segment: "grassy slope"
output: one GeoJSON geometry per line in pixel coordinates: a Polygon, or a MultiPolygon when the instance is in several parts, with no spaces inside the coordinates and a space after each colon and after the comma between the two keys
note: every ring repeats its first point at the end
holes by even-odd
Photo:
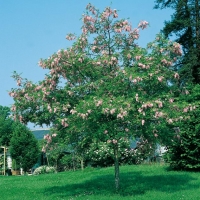
{"type": "Polygon", "coordinates": [[[200,199],[200,173],[168,171],[166,167],[155,165],[144,165],[140,166],[124,166],[120,168],[121,178],[121,189],[118,194],[115,193],[114,188],[114,168],[92,169],[87,169],[84,171],[66,172],[55,174],[49,174],[37,176],[18,176],[16,177],[12,176],[6,177],[0,176],[0,199],[5,200],[51,200],[62,199],[75,200],[73,199],[82,200],[119,200],[123,199],[132,200],[144,200],[148,199],[153,200],[196,200],[200,199]]]}

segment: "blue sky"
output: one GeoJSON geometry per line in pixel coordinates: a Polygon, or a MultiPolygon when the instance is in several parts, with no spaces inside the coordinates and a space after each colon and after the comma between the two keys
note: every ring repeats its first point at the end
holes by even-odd
{"type": "Polygon", "coordinates": [[[40,58],[47,58],[60,49],[69,47],[72,43],[65,39],[66,34],[71,32],[78,34],[80,33],[81,22],[80,18],[84,11],[86,6],[89,2],[101,10],[107,6],[109,6],[118,10],[119,18],[129,18],[132,23],[133,27],[136,27],[141,20],[145,20],[150,23],[150,27],[142,32],[138,42],[140,46],[146,46],[146,44],[154,39],[156,34],[162,29],[165,20],[169,20],[172,13],[172,10],[157,10],[153,9],[154,5],[154,0],[111,0],[56,0],[36,0],[32,1],[22,0],[0,0],[0,78],[1,82],[0,89],[0,105],[5,106],[10,106],[13,102],[12,98],[8,96],[8,91],[17,86],[15,82],[11,77],[13,71],[17,71],[18,73],[22,73],[22,77],[26,78],[34,82],[42,80],[46,72],[41,68],[37,64],[40,58]]]}

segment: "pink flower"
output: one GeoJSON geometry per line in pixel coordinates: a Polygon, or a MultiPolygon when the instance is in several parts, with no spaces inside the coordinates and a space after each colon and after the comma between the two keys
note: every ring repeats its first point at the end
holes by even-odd
{"type": "Polygon", "coordinates": [[[144,125],[145,121],[146,120],[142,120],[141,124],[142,122],[142,127],[144,125]]]}
{"type": "Polygon", "coordinates": [[[83,58],[79,58],[78,61],[82,63],[83,62],[83,58]]]}
{"type": "Polygon", "coordinates": [[[137,93],[136,92],[135,98],[138,103],[138,98],[139,98],[137,93]]]}
{"type": "Polygon", "coordinates": [[[128,59],[131,59],[131,55],[129,53],[127,56],[128,59]]]}
{"type": "Polygon", "coordinates": [[[179,79],[179,75],[180,74],[176,73],[174,74],[174,78],[179,79]]]}
{"type": "Polygon", "coordinates": [[[147,28],[147,25],[150,24],[146,21],[142,21],[138,24],[138,28],[142,28],[143,29],[147,28]]]}
{"type": "Polygon", "coordinates": [[[21,86],[21,80],[19,78],[17,81],[17,85],[20,86],[21,86]]]}
{"type": "Polygon", "coordinates": [[[173,121],[172,119],[168,119],[168,123],[170,124],[174,122],[173,121]]]}
{"type": "Polygon", "coordinates": [[[111,144],[111,140],[107,140],[108,145],[110,142],[111,144]]]}
{"type": "Polygon", "coordinates": [[[106,130],[105,129],[104,134],[107,134],[109,132],[106,130]]]}
{"type": "Polygon", "coordinates": [[[185,90],[185,93],[186,95],[190,93],[189,92],[188,90],[185,90]]]}
{"type": "Polygon", "coordinates": [[[162,102],[159,102],[158,106],[159,108],[163,107],[163,106],[162,102]]]}
{"type": "Polygon", "coordinates": [[[46,150],[46,149],[43,145],[42,149],[42,153],[43,151],[45,154],[46,150]]]}
{"type": "Polygon", "coordinates": [[[128,26],[125,26],[124,30],[128,32],[132,31],[131,30],[131,26],[127,25],[128,26]]]}
{"type": "Polygon", "coordinates": [[[102,105],[103,101],[101,100],[99,100],[96,104],[97,107],[102,105]]]}
{"type": "Polygon", "coordinates": [[[117,116],[117,118],[119,118],[123,119],[123,116],[120,112],[117,116]]]}
{"type": "Polygon", "coordinates": [[[158,77],[158,81],[161,82],[162,82],[164,77],[163,76],[159,76],[161,77],[158,77]]]}
{"type": "Polygon", "coordinates": [[[53,136],[51,137],[56,137],[58,135],[55,133],[51,135],[53,136]]]}
{"type": "Polygon", "coordinates": [[[115,109],[114,108],[110,110],[110,114],[114,114],[115,113],[115,109]]]}
{"type": "Polygon", "coordinates": [[[115,32],[120,33],[122,32],[122,29],[121,28],[117,29],[116,27],[115,32]]]}
{"type": "Polygon", "coordinates": [[[11,111],[16,111],[16,107],[17,106],[13,105],[12,104],[11,111]]]}
{"type": "Polygon", "coordinates": [[[135,85],[137,83],[137,79],[133,79],[132,81],[135,85]]]}
{"type": "Polygon", "coordinates": [[[135,58],[136,60],[140,60],[141,56],[136,56],[135,58]]]}
{"type": "Polygon", "coordinates": [[[116,9],[114,9],[113,12],[113,18],[118,18],[118,15],[116,9]]]}
{"type": "Polygon", "coordinates": [[[75,109],[71,109],[73,110],[70,110],[70,112],[72,115],[76,113],[77,111],[75,109]]]}
{"type": "Polygon", "coordinates": [[[114,139],[112,140],[113,144],[117,144],[118,141],[114,139]]]}
{"type": "Polygon", "coordinates": [[[138,111],[140,113],[144,110],[141,108],[139,108],[138,111]]]}

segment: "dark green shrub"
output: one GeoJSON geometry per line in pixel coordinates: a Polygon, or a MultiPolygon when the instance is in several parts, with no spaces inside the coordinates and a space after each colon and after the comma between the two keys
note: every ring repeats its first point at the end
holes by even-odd
{"type": "Polygon", "coordinates": [[[19,123],[15,128],[10,143],[10,152],[13,159],[15,159],[18,164],[20,164],[20,168],[21,166],[26,173],[27,171],[27,170],[33,167],[33,166],[37,161],[39,153],[38,141],[35,138],[31,131],[25,126],[19,123]]]}
{"type": "MultiPolygon", "coordinates": [[[[165,156],[165,160],[169,163],[172,168],[178,170],[191,170],[200,171],[200,117],[200,104],[196,101],[196,106],[191,106],[187,108],[190,109],[190,112],[187,112],[188,118],[181,123],[179,127],[180,129],[180,133],[178,133],[172,144],[168,147],[168,151],[165,156]]],[[[195,92],[193,96],[191,96],[191,98],[193,97],[192,101],[193,101],[198,100],[195,98],[198,97],[199,99],[200,93],[200,87],[196,86],[195,92]]]]}

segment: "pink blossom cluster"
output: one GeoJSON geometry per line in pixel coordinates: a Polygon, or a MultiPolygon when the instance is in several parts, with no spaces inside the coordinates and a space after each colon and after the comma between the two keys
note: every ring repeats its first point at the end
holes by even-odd
{"type": "Polygon", "coordinates": [[[163,106],[163,102],[159,100],[156,100],[155,103],[159,106],[157,107],[162,108],[163,106]]]}
{"type": "Polygon", "coordinates": [[[75,35],[70,33],[70,35],[69,33],[66,37],[67,40],[72,40],[76,39],[76,36],[75,35]]]}
{"type": "Polygon", "coordinates": [[[149,65],[145,65],[141,63],[137,63],[139,64],[137,65],[143,69],[149,69],[151,67],[149,65]]]}
{"type": "Polygon", "coordinates": [[[56,137],[58,135],[55,133],[51,134],[53,135],[48,134],[44,135],[44,140],[46,141],[46,145],[42,147],[42,152],[46,153],[46,152],[49,147],[49,146],[52,142],[52,138],[56,137]]]}
{"type": "Polygon", "coordinates": [[[117,33],[121,33],[122,31],[131,32],[132,30],[131,26],[127,20],[122,20],[120,21],[115,23],[113,29],[114,27],[114,31],[117,33]]]}
{"type": "Polygon", "coordinates": [[[139,38],[139,30],[140,29],[136,28],[131,31],[130,32],[128,40],[129,44],[132,44],[134,40],[140,39],[139,38]]]}
{"type": "Polygon", "coordinates": [[[17,97],[17,93],[15,92],[9,92],[9,96],[14,97],[14,98],[17,97]]]}
{"type": "Polygon", "coordinates": [[[43,86],[39,85],[37,86],[36,86],[34,90],[37,91],[39,91],[42,87],[43,86]]]}
{"type": "Polygon", "coordinates": [[[159,80],[157,81],[162,82],[164,78],[163,76],[160,76],[156,78],[159,80]]]}
{"type": "Polygon", "coordinates": [[[70,112],[72,115],[78,112],[74,109],[71,109],[70,112]]]}
{"type": "Polygon", "coordinates": [[[63,119],[62,118],[61,123],[63,127],[68,127],[69,126],[67,122],[67,121],[66,117],[65,119],[63,119]]]}
{"type": "Polygon", "coordinates": [[[145,124],[145,120],[143,118],[141,122],[142,126],[145,124]]]}
{"type": "Polygon", "coordinates": [[[146,27],[150,24],[146,21],[142,21],[138,24],[138,28],[142,28],[143,29],[148,28],[146,27]]]}
{"type": "Polygon", "coordinates": [[[103,12],[101,18],[103,21],[112,15],[113,15],[114,18],[117,18],[118,17],[117,12],[116,10],[113,10],[109,7],[107,7],[103,12]]]}
{"type": "Polygon", "coordinates": [[[183,109],[183,113],[184,111],[185,113],[189,111],[192,111],[196,109],[196,106],[190,106],[192,105],[186,107],[183,109]]]}
{"type": "Polygon", "coordinates": [[[90,10],[88,11],[92,12],[93,15],[96,15],[96,8],[89,3],[86,7],[86,10],[90,10]]]}
{"type": "Polygon", "coordinates": [[[48,134],[44,135],[44,140],[48,141],[47,142],[47,143],[51,143],[52,141],[52,136],[48,134]]]}
{"type": "Polygon", "coordinates": [[[86,119],[88,117],[88,113],[78,113],[77,115],[83,119],[86,119]]]}
{"type": "Polygon", "coordinates": [[[137,61],[141,59],[142,56],[141,55],[137,55],[136,57],[135,55],[135,60],[137,61]]]}
{"type": "Polygon", "coordinates": [[[110,143],[117,144],[119,142],[115,139],[111,140],[107,140],[107,143],[110,144],[110,143]]]}
{"type": "Polygon", "coordinates": [[[118,59],[116,57],[112,56],[111,59],[110,63],[109,64],[113,65],[118,64],[118,59]]]}
{"type": "Polygon", "coordinates": [[[159,118],[164,116],[163,112],[160,112],[156,111],[154,116],[155,118],[159,118]]]}
{"type": "Polygon", "coordinates": [[[103,101],[104,100],[98,100],[96,103],[97,108],[98,107],[102,105],[103,101]]]}
{"type": "Polygon", "coordinates": [[[21,79],[18,79],[17,82],[17,86],[21,86],[21,79]]]}
{"type": "Polygon", "coordinates": [[[132,75],[130,78],[129,76],[130,81],[135,84],[143,80],[140,76],[139,78],[139,76],[133,79],[132,80],[132,75]]]}
{"type": "Polygon", "coordinates": [[[143,103],[141,107],[142,107],[142,109],[152,108],[153,107],[153,103],[149,102],[145,103],[143,103]]]}
{"type": "Polygon", "coordinates": [[[167,121],[169,124],[173,123],[173,120],[172,119],[168,119],[167,121]]]}
{"type": "Polygon", "coordinates": [[[126,117],[128,113],[127,112],[127,111],[121,108],[120,107],[120,112],[121,113],[117,114],[117,118],[120,119],[124,119],[125,115],[126,117]]]}
{"type": "Polygon", "coordinates": [[[83,15],[83,22],[85,23],[90,22],[95,23],[96,19],[91,16],[83,15]]]}
{"type": "Polygon", "coordinates": [[[174,53],[178,55],[182,55],[182,52],[180,44],[175,42],[174,44],[173,42],[174,52],[174,53]]]}
{"type": "Polygon", "coordinates": [[[41,59],[38,63],[38,65],[44,69],[48,66],[44,63],[46,62],[43,62],[41,59]]]}
{"type": "Polygon", "coordinates": [[[166,66],[172,66],[172,61],[167,61],[166,59],[162,59],[161,62],[163,64],[166,66]]]}
{"type": "Polygon", "coordinates": [[[14,105],[11,106],[11,111],[16,111],[16,106],[14,105]]]}
{"type": "Polygon", "coordinates": [[[179,74],[177,73],[175,73],[174,76],[175,79],[179,79],[179,74]]]}

